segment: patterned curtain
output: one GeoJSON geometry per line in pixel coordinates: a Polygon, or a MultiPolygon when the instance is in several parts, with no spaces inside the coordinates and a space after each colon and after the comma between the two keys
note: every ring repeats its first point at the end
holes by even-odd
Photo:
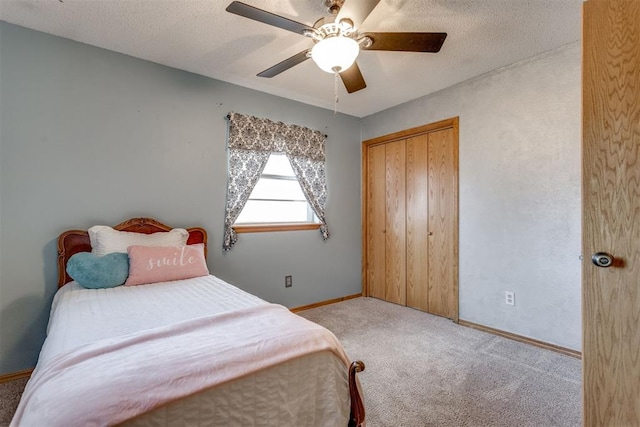
{"type": "Polygon", "coordinates": [[[329,239],[329,232],[325,217],[326,189],[325,162],[325,135],[317,131],[300,126],[271,121],[267,119],[243,115],[236,113],[229,113],[229,124],[228,153],[229,158],[228,173],[228,182],[223,249],[229,251],[238,238],[232,226],[245,205],[263,170],[269,157],[272,152],[284,152],[290,161],[295,174],[312,209],[321,222],[320,230],[324,240],[329,239]]]}
{"type": "Polygon", "coordinates": [[[287,154],[297,179],[300,184],[304,194],[315,214],[321,222],[320,231],[324,240],[328,239],[330,236],[325,217],[326,190],[325,169],[324,161],[317,161],[304,157],[297,157],[287,154]]]}
{"type": "Polygon", "coordinates": [[[226,204],[225,226],[223,242],[223,250],[229,250],[237,242],[237,234],[232,226],[237,219],[259,179],[270,155],[269,151],[255,151],[236,149],[230,149],[228,155],[228,176],[226,204]]]}

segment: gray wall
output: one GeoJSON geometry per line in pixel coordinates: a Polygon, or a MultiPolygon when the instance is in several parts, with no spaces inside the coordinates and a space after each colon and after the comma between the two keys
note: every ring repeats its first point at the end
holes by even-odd
{"type": "Polygon", "coordinates": [[[262,298],[293,307],[360,292],[360,119],[328,111],[0,22],[0,151],[0,374],[33,367],[43,341],[50,303],[56,288],[56,237],[64,230],[102,224],[112,225],[133,216],[152,216],[170,225],[179,226],[203,225],[209,232],[209,268],[214,274],[262,298]],[[226,181],[226,113],[234,111],[307,126],[327,133],[328,222],[333,236],[324,243],[318,231],[242,234],[233,250],[225,254],[221,251],[226,181]],[[293,288],[284,289],[284,275],[293,274],[293,288]]]}
{"type": "Polygon", "coordinates": [[[553,51],[495,71],[436,93],[362,119],[363,140],[455,116],[460,116],[459,164],[460,172],[459,298],[461,319],[574,349],[581,349],[580,278],[580,165],[581,117],[580,44],[574,43],[553,51]],[[516,306],[505,305],[504,291],[515,291],[516,306]]]}

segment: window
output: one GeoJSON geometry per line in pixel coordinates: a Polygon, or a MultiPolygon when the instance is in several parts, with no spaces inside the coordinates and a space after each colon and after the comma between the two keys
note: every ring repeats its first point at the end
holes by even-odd
{"type": "Polygon", "coordinates": [[[277,229],[314,229],[319,227],[319,222],[305,197],[287,156],[283,153],[271,153],[259,180],[252,191],[246,204],[234,224],[234,228],[237,232],[270,231],[277,229]]]}
{"type": "Polygon", "coordinates": [[[316,130],[231,112],[228,116],[229,122],[227,146],[228,160],[227,189],[222,250],[229,251],[237,241],[237,233],[247,232],[318,229],[324,241],[331,237],[325,217],[325,207],[327,195],[325,169],[325,135],[316,130]],[[309,205],[317,217],[316,219],[310,211],[309,205]]]}

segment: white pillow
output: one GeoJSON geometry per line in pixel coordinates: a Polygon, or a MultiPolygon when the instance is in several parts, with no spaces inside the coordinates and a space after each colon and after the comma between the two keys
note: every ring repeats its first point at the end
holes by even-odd
{"type": "Polygon", "coordinates": [[[100,256],[115,252],[122,253],[127,253],[127,248],[134,245],[143,246],[185,246],[190,233],[185,229],[179,228],[175,228],[168,232],[160,232],[149,234],[120,231],[114,229],[108,226],[97,225],[88,229],[93,255],[100,256]]]}

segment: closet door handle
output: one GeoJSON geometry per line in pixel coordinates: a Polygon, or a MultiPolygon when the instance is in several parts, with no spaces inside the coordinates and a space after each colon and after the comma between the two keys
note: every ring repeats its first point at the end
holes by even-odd
{"type": "Polygon", "coordinates": [[[427,236],[432,236],[433,234],[432,230],[431,232],[430,230],[427,234],[429,235],[427,236]]]}

